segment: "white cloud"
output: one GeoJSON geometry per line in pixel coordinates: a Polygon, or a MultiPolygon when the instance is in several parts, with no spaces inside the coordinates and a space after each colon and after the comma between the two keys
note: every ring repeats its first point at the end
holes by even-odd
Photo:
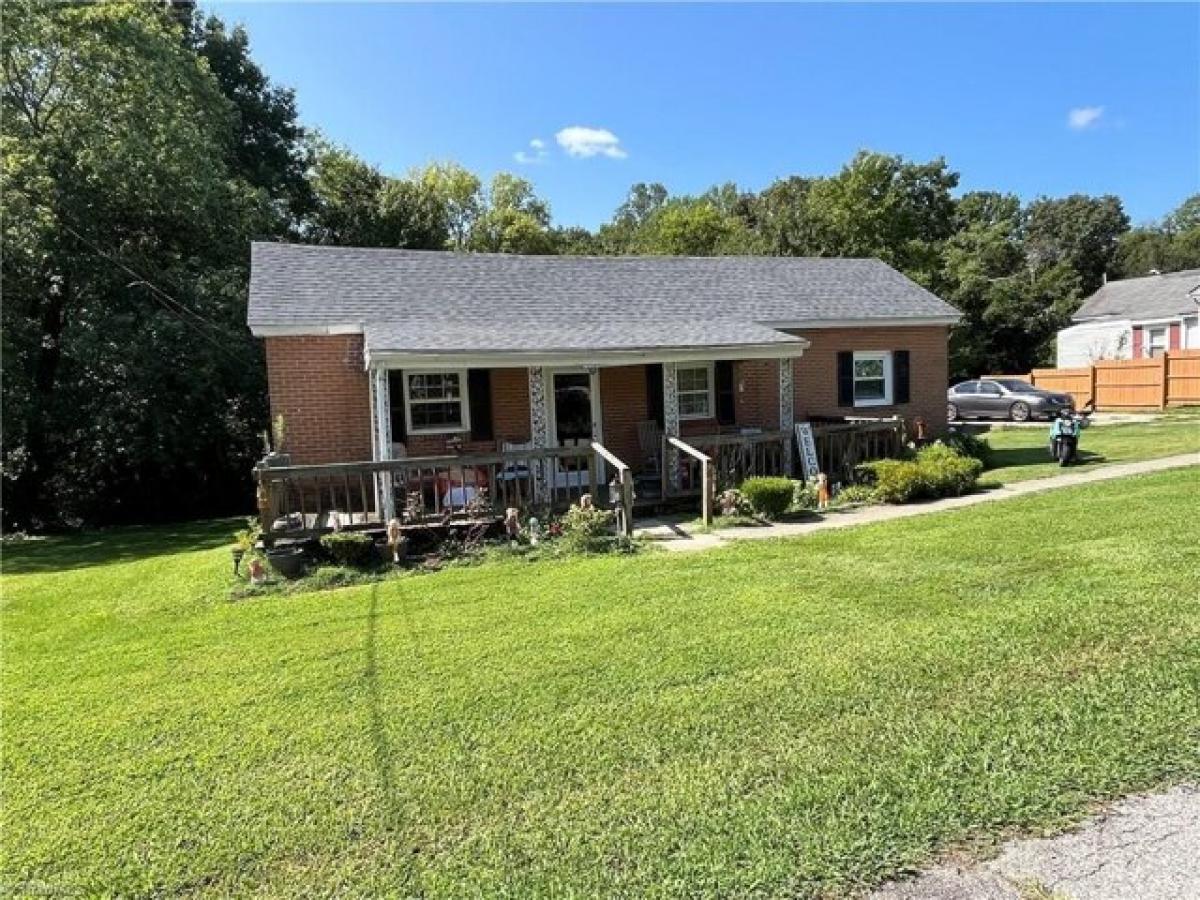
{"type": "Polygon", "coordinates": [[[1068,111],[1067,121],[1068,127],[1074,130],[1085,130],[1096,126],[1106,110],[1103,106],[1086,106],[1074,108],[1068,111]]]}
{"type": "Polygon", "coordinates": [[[521,164],[536,164],[544,161],[548,153],[545,143],[541,138],[534,138],[529,143],[530,150],[520,150],[514,153],[514,159],[521,164]]]}
{"type": "Polygon", "coordinates": [[[628,155],[627,151],[621,147],[618,137],[608,130],[581,126],[570,126],[557,131],[555,138],[559,146],[570,156],[578,158],[586,158],[600,155],[615,159],[625,159],[628,155]]]}

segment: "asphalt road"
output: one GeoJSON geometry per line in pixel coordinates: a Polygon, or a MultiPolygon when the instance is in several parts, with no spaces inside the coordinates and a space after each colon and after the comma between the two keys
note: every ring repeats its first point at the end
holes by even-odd
{"type": "Polygon", "coordinates": [[[1071,832],[1049,838],[1019,840],[1006,844],[997,858],[977,864],[940,865],[910,880],[892,882],[870,895],[871,900],[1038,900],[1196,900],[1200,894],[1200,788],[1184,785],[1159,794],[1127,798],[1071,832]]]}

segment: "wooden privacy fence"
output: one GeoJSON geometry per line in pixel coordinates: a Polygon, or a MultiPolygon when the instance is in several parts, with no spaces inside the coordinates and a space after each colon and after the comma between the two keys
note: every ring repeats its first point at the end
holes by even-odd
{"type": "Polygon", "coordinates": [[[1060,369],[1035,369],[1025,375],[1009,376],[1025,379],[1040,388],[1070,394],[1078,407],[1092,399],[1097,409],[1106,410],[1139,409],[1162,409],[1168,406],[1200,404],[1200,349],[1169,350],[1159,357],[1122,360],[1101,360],[1088,367],[1060,369]]]}

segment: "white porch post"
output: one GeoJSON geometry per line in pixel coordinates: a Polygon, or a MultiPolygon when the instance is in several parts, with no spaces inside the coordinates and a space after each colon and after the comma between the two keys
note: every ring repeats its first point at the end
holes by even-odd
{"type": "MultiPolygon", "coordinates": [[[[663,404],[664,436],[680,438],[680,425],[677,386],[677,367],[675,362],[664,362],[662,366],[663,374],[663,404]]],[[[678,491],[680,487],[679,452],[677,448],[668,445],[665,459],[667,482],[671,491],[678,491]]]]}
{"type": "MultiPolygon", "coordinates": [[[[369,383],[372,408],[372,447],[374,459],[378,461],[386,461],[392,459],[391,409],[388,370],[379,365],[371,369],[369,383]]],[[[376,477],[377,506],[385,523],[391,520],[395,515],[394,493],[391,473],[379,473],[376,477]]]]}
{"type": "Polygon", "coordinates": [[[792,451],[794,418],[793,368],[793,361],[790,357],[778,359],[779,371],[778,383],[779,387],[779,428],[784,434],[784,451],[783,456],[784,474],[790,477],[793,471],[792,466],[793,455],[792,451]]]}
{"type": "MultiPolygon", "coordinates": [[[[550,447],[549,420],[545,384],[545,374],[542,367],[536,366],[528,368],[528,378],[530,403],[531,441],[534,449],[542,449],[550,447]]],[[[535,466],[534,478],[535,498],[547,497],[549,492],[548,473],[542,463],[538,462],[535,466]]]]}

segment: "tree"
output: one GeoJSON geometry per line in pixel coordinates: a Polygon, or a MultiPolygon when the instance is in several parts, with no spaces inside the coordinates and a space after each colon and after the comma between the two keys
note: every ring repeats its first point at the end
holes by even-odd
{"type": "Polygon", "coordinates": [[[473,225],[469,241],[469,249],[485,252],[540,254],[554,253],[555,248],[554,236],[550,230],[550,213],[548,205],[536,195],[531,183],[512,174],[502,172],[495,175],[490,185],[486,206],[473,225]]]}
{"type": "Polygon", "coordinates": [[[436,198],[443,208],[451,248],[458,250],[466,249],[472,230],[482,211],[483,205],[481,182],[477,176],[456,163],[435,163],[413,175],[412,179],[425,194],[436,198]]]}
{"type": "Polygon", "coordinates": [[[1137,277],[1153,271],[1168,272],[1200,267],[1200,195],[1192,195],[1159,223],[1133,229],[1120,237],[1111,267],[1112,276],[1120,278],[1137,277]]]}
{"type": "Polygon", "coordinates": [[[1116,252],[1119,236],[1129,229],[1129,221],[1118,198],[1110,195],[1099,197],[1076,194],[1060,199],[1041,198],[1030,204],[1026,214],[1026,249],[1034,269],[1066,263],[1078,274],[1084,297],[1099,288],[1116,252]]]}

